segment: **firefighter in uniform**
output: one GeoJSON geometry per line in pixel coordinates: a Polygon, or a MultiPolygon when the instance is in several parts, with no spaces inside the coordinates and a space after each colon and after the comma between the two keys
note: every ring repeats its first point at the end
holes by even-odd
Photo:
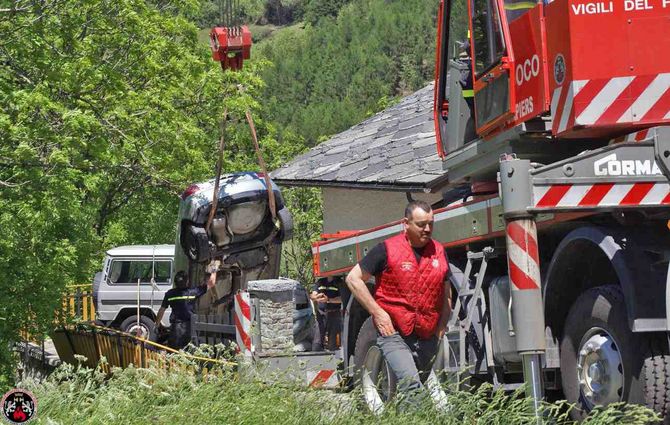
{"type": "Polygon", "coordinates": [[[469,39],[462,44],[462,50],[458,58],[458,62],[463,65],[465,65],[465,68],[461,70],[460,82],[463,97],[467,104],[470,112],[470,116],[467,121],[466,125],[464,138],[466,143],[476,138],[475,123],[474,86],[473,85],[472,60],[470,56],[470,43],[469,39]]]}
{"type": "Polygon", "coordinates": [[[194,314],[197,299],[206,293],[210,289],[214,287],[216,282],[216,269],[214,268],[208,278],[207,283],[196,287],[189,287],[189,282],[188,275],[183,271],[177,272],[174,278],[175,288],[169,289],[165,295],[155,321],[156,326],[162,326],[161,322],[166,309],[171,306],[172,312],[170,319],[170,330],[168,344],[171,348],[178,349],[182,349],[189,343],[191,336],[191,315],[194,314]]]}
{"type": "Polygon", "coordinates": [[[313,348],[314,351],[321,351],[325,345],[327,335],[327,344],[328,350],[336,350],[339,346],[339,342],[342,325],[342,316],[341,307],[342,303],[340,295],[341,277],[327,277],[318,279],[310,295],[310,299],[317,302],[317,312],[318,334],[314,337],[313,348]]]}
{"type": "Polygon", "coordinates": [[[441,244],[431,238],[433,226],[433,213],[430,205],[421,201],[412,201],[407,205],[402,223],[405,231],[375,246],[351,271],[347,277],[346,282],[352,293],[359,302],[371,315],[377,331],[377,343],[390,367],[398,379],[398,392],[402,394],[406,403],[412,404],[423,388],[422,382],[428,376],[441,339],[445,333],[451,309],[451,285],[449,281],[449,268],[445,250],[441,244]],[[375,275],[374,297],[364,283],[375,275]]]}

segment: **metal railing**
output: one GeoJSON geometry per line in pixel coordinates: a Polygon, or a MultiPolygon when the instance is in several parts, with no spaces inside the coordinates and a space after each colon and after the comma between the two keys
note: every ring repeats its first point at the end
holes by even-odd
{"type": "MultiPolygon", "coordinates": [[[[68,285],[65,292],[62,296],[60,306],[56,311],[54,315],[54,327],[64,323],[81,322],[95,322],[95,304],[93,300],[92,284],[80,284],[78,285],[68,285]]],[[[35,335],[25,329],[20,332],[20,336],[23,341],[33,343],[38,345],[43,343],[44,335],[35,335]]]]}
{"type": "Polygon", "coordinates": [[[112,366],[124,368],[132,365],[143,368],[151,366],[162,368],[178,368],[184,366],[183,362],[165,355],[179,353],[181,359],[212,365],[234,366],[238,363],[228,361],[197,356],[178,351],[166,346],[113,329],[95,325],[77,326],[68,325],[57,328],[52,335],[52,339],[61,361],[73,364],[82,364],[92,368],[98,367],[105,373],[110,374],[112,366]]]}
{"type": "MultiPolygon", "coordinates": [[[[211,365],[233,366],[237,363],[221,360],[195,356],[171,348],[118,330],[95,325],[95,307],[92,294],[92,284],[68,286],[54,317],[54,330],[50,335],[61,362],[85,365],[92,368],[98,367],[105,373],[110,374],[112,366],[124,368],[132,364],[136,367],[180,368],[184,366],[184,360],[211,365]],[[179,353],[179,360],[165,355],[179,353]]],[[[27,331],[21,331],[23,350],[28,350],[30,343],[40,346],[44,358],[44,335],[34,335],[27,331]]],[[[195,329],[206,332],[205,341],[209,342],[217,331],[221,333],[221,324],[210,325],[215,328],[194,326],[195,329]]],[[[234,333],[234,326],[225,326],[226,334],[234,333]]]]}
{"type": "Polygon", "coordinates": [[[61,319],[67,319],[83,321],[87,322],[95,320],[95,304],[93,300],[92,284],[82,284],[80,285],[71,285],[66,287],[66,292],[63,296],[62,301],[62,307],[59,313],[61,319]]]}

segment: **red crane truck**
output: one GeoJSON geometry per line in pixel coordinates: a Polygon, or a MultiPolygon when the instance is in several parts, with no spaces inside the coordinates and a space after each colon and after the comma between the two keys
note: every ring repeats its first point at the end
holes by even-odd
{"type": "MultiPolygon", "coordinates": [[[[447,247],[458,293],[438,367],[472,382],[486,381],[508,388],[527,382],[530,394],[537,401],[548,391],[560,391],[575,406],[574,417],[581,418],[596,406],[622,401],[645,404],[665,416],[670,408],[670,313],[670,185],[670,103],[670,0],[557,0],[548,3],[511,0],[442,0],[439,7],[434,106],[437,151],[443,160],[446,194],[458,193],[459,200],[436,210],[433,236],[447,247]],[[467,49],[458,56],[453,48],[458,42],[467,49]],[[472,87],[461,83],[463,74],[472,78],[472,87]],[[469,109],[463,95],[474,99],[474,107],[469,109]]],[[[346,293],[342,345],[346,371],[359,378],[371,407],[393,396],[395,383],[376,347],[367,312],[346,293]]],[[[398,221],[366,230],[327,235],[313,245],[314,269],[317,276],[344,275],[377,243],[402,230],[398,221]]]]}

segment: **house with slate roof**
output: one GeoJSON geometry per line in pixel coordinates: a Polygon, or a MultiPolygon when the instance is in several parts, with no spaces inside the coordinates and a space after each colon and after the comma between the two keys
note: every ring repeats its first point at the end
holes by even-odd
{"type": "Polygon", "coordinates": [[[273,180],[281,186],[299,186],[320,187],[322,191],[324,216],[323,233],[330,233],[340,230],[354,230],[365,229],[401,218],[408,198],[424,200],[432,204],[442,200],[439,190],[445,179],[441,160],[437,154],[433,116],[433,83],[405,98],[401,102],[338,134],[271,173],[273,180]]]}

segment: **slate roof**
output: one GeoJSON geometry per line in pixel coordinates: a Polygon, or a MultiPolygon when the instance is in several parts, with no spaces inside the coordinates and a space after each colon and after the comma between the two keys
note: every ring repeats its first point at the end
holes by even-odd
{"type": "Polygon", "coordinates": [[[427,86],[406,97],[399,103],[336,135],[271,173],[273,180],[282,186],[331,186],[411,191],[425,191],[437,185],[443,177],[442,163],[437,154],[432,109],[434,83],[427,86]]]}

